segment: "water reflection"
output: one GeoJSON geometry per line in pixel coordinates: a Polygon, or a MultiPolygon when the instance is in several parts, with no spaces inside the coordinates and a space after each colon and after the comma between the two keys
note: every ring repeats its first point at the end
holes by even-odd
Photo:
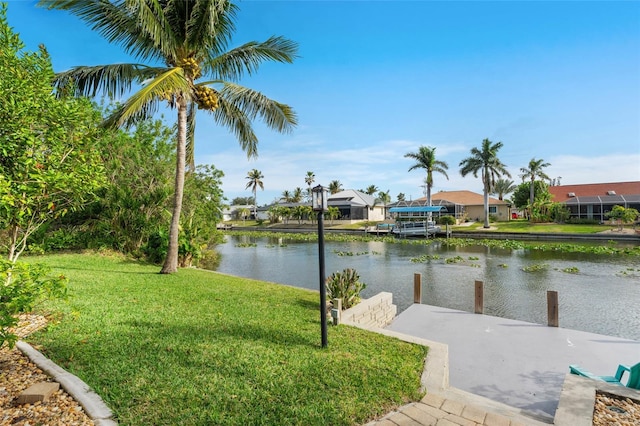
{"type": "MultiPolygon", "coordinates": [[[[400,312],[413,303],[413,273],[421,273],[423,281],[423,303],[467,311],[474,310],[474,280],[485,282],[485,314],[538,323],[546,324],[546,290],[555,290],[559,292],[560,310],[560,325],[563,327],[640,340],[640,265],[636,257],[496,249],[482,246],[452,247],[446,248],[436,244],[427,246],[373,242],[332,242],[326,241],[326,275],[347,268],[355,268],[367,286],[363,293],[365,299],[382,291],[392,292],[400,312]],[[439,258],[416,264],[410,260],[424,255],[439,256],[439,258]],[[569,268],[577,268],[578,273],[564,272],[569,268]],[[446,263],[449,258],[454,258],[458,262],[446,263]],[[522,268],[527,268],[533,272],[525,272],[522,268]]],[[[217,270],[225,273],[318,290],[318,257],[316,243],[286,241],[281,238],[258,238],[246,236],[227,236],[228,242],[217,247],[221,257],[217,270]]]]}

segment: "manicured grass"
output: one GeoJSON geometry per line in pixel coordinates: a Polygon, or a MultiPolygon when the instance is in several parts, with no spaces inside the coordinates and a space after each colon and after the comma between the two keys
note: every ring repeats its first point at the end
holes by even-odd
{"type": "MultiPolygon", "coordinates": [[[[570,224],[542,223],[533,223],[523,220],[514,220],[507,222],[491,222],[490,226],[496,229],[489,230],[484,232],[502,232],[525,233],[563,233],[586,234],[596,233],[612,229],[611,225],[570,224]]],[[[469,226],[454,226],[453,229],[458,231],[471,230],[480,230],[483,226],[483,222],[477,222],[469,226]]]]}
{"type": "Polygon", "coordinates": [[[173,275],[158,275],[159,267],[96,254],[67,254],[27,259],[51,265],[54,273],[63,273],[70,278],[70,299],[66,302],[49,303],[45,308],[60,313],[58,323],[27,339],[59,365],[77,375],[96,391],[114,411],[121,425],[346,425],[361,424],[398,406],[421,397],[420,382],[426,348],[347,326],[328,326],[329,348],[320,348],[319,297],[316,292],[193,269],[183,269],[173,275]]]}

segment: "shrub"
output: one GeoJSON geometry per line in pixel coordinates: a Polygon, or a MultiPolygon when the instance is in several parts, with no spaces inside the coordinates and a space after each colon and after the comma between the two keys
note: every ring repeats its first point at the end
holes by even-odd
{"type": "Polygon", "coordinates": [[[436,222],[439,224],[444,225],[456,225],[456,218],[450,215],[446,215],[446,216],[439,217],[436,222]]]}
{"type": "Polygon", "coordinates": [[[573,217],[566,220],[565,223],[570,224],[579,224],[592,225],[596,225],[600,223],[600,219],[586,218],[579,218],[573,217]]]}
{"type": "Polygon", "coordinates": [[[354,269],[348,268],[340,272],[333,273],[326,281],[327,296],[331,299],[337,298],[342,300],[342,310],[347,309],[357,304],[361,299],[360,292],[366,288],[366,284],[359,281],[359,275],[354,269]]]}
{"type": "Polygon", "coordinates": [[[52,297],[63,297],[66,293],[67,278],[61,275],[57,277],[48,276],[49,270],[46,266],[21,262],[14,263],[3,259],[0,262],[0,348],[6,341],[12,348],[18,337],[8,330],[18,323],[17,315],[30,311],[41,298],[52,297]]]}

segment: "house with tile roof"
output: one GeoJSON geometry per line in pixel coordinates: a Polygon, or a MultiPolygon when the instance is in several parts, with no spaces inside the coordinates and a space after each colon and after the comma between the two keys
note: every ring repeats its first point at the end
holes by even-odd
{"type": "Polygon", "coordinates": [[[634,208],[640,211],[640,181],[633,181],[629,182],[605,183],[550,186],[549,191],[552,197],[552,201],[566,204],[569,209],[572,218],[599,220],[601,222],[608,220],[607,213],[611,211],[614,205],[618,205],[628,208],[634,208]]]}
{"type": "MultiPolygon", "coordinates": [[[[484,221],[484,201],[483,194],[479,194],[468,190],[463,190],[459,191],[442,191],[432,194],[431,199],[433,206],[444,206],[447,210],[447,214],[453,215],[457,220],[463,220],[467,218],[471,220],[484,221]]],[[[494,216],[500,221],[506,221],[510,220],[510,209],[509,204],[504,201],[489,196],[489,215],[494,216]]],[[[426,198],[421,198],[416,201],[421,201],[426,203],[426,198]]],[[[446,214],[443,210],[442,214],[446,214]]]]}

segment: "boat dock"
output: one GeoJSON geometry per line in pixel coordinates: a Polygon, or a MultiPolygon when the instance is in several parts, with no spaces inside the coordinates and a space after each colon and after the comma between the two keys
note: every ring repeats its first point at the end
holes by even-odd
{"type": "Polygon", "coordinates": [[[448,345],[449,361],[449,381],[451,386],[519,409],[537,418],[553,418],[559,401],[565,376],[569,371],[569,364],[576,364],[597,375],[613,375],[619,364],[633,365],[640,361],[640,342],[632,340],[484,315],[415,303],[399,315],[386,329],[412,336],[448,345]]]}

